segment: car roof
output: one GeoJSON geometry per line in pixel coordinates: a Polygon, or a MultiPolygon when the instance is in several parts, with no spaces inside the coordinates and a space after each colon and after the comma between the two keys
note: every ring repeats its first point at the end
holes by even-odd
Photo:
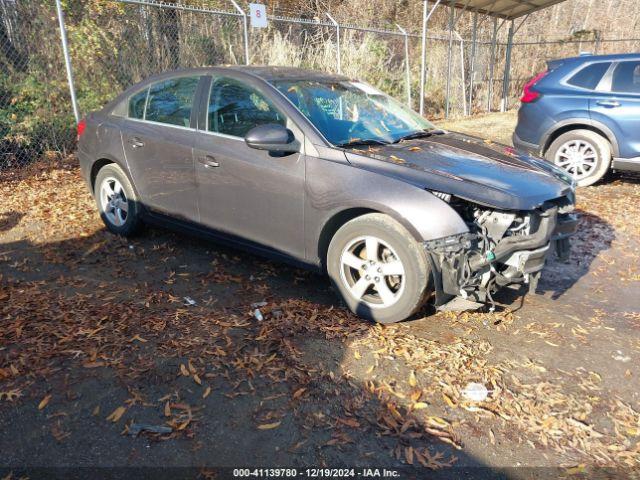
{"type": "Polygon", "coordinates": [[[555,60],[558,61],[582,61],[586,62],[597,61],[614,61],[619,60],[640,59],[640,53],[628,53],[624,54],[617,54],[597,55],[587,54],[555,60]]]}
{"type": "Polygon", "coordinates": [[[191,75],[216,74],[220,74],[226,70],[233,72],[243,73],[270,82],[281,80],[302,80],[325,81],[345,81],[350,79],[343,75],[294,67],[268,66],[224,65],[218,66],[191,68],[179,69],[160,73],[145,79],[144,83],[152,82],[174,76],[191,75]]]}

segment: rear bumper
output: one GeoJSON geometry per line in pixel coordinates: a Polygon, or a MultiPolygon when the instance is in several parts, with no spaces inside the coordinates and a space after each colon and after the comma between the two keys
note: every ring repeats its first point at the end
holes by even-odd
{"type": "Polygon", "coordinates": [[[539,156],[541,150],[540,146],[534,143],[527,142],[519,138],[515,131],[512,136],[512,140],[514,147],[518,150],[537,156],[539,156]]]}

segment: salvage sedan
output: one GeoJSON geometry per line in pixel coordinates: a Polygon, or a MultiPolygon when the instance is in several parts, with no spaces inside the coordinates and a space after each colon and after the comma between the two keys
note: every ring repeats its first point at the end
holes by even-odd
{"type": "Polygon", "coordinates": [[[493,302],[492,295],[503,286],[526,283],[534,289],[545,262],[554,252],[564,256],[568,253],[568,237],[575,231],[574,186],[566,173],[541,160],[516,153],[513,149],[474,137],[443,131],[400,103],[367,84],[346,77],[291,68],[241,66],[183,70],[162,74],[131,87],[101,110],[90,114],[78,124],[78,155],[83,173],[107,228],[118,235],[133,235],[144,222],[158,223],[196,233],[277,258],[325,270],[351,310],[363,317],[387,324],[413,316],[430,299],[437,307],[461,297],[474,302],[493,302]]]}

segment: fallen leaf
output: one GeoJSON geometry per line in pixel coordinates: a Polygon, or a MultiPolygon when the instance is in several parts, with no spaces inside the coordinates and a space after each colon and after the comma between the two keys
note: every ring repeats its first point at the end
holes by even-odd
{"type": "Polygon", "coordinates": [[[281,425],[281,421],[276,422],[272,423],[258,425],[258,427],[257,428],[261,430],[267,430],[276,428],[281,425]]]}
{"type": "Polygon", "coordinates": [[[41,400],[38,406],[38,410],[43,410],[48,404],[52,397],[52,395],[50,394],[48,394],[41,400]]]}
{"type": "Polygon", "coordinates": [[[411,387],[415,387],[417,385],[417,381],[415,376],[415,372],[412,370],[410,373],[408,382],[411,387]]]}
{"type": "Polygon", "coordinates": [[[172,415],[170,403],[171,402],[167,401],[164,408],[164,413],[165,417],[169,417],[172,415]]]}
{"type": "Polygon", "coordinates": [[[414,410],[423,409],[428,407],[428,404],[423,402],[417,402],[413,404],[412,407],[414,410]]]}
{"type": "Polygon", "coordinates": [[[193,377],[194,381],[199,385],[203,385],[202,384],[200,377],[196,374],[194,372],[193,377]]]}
{"type": "Polygon", "coordinates": [[[299,389],[295,391],[292,397],[294,400],[300,397],[306,390],[306,388],[302,387],[304,388],[299,388],[299,389]]]}
{"type": "Polygon", "coordinates": [[[190,375],[189,372],[184,364],[180,364],[180,370],[182,375],[184,376],[188,376],[190,375]]]}
{"type": "Polygon", "coordinates": [[[207,386],[202,396],[203,399],[207,398],[210,395],[211,391],[211,387],[209,386],[207,386]]]}
{"type": "Polygon", "coordinates": [[[120,407],[116,408],[110,415],[106,417],[106,420],[110,421],[114,423],[118,422],[127,409],[121,405],[120,407]]]}

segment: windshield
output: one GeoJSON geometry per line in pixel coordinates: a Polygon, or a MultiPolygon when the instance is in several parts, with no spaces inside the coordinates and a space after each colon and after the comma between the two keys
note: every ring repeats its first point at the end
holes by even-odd
{"type": "Polygon", "coordinates": [[[284,80],[274,82],[274,86],[284,94],[314,125],[331,144],[342,146],[364,143],[392,143],[400,140],[407,135],[418,134],[435,128],[432,124],[405,106],[369,85],[359,82],[347,81],[284,80]]]}

